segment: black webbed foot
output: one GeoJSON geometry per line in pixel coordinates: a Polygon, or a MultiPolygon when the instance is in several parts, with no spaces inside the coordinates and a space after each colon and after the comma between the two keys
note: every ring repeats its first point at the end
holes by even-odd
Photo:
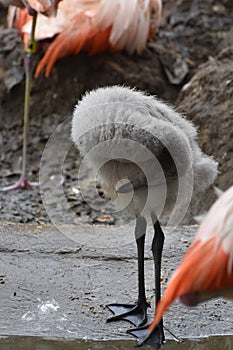
{"type": "Polygon", "coordinates": [[[138,343],[137,346],[149,345],[155,348],[156,349],[160,349],[163,344],[164,344],[165,340],[162,323],[160,323],[156,328],[151,331],[150,329],[149,331],[149,326],[145,326],[140,328],[131,329],[127,331],[128,333],[132,335],[138,339],[138,343]]]}
{"type": "Polygon", "coordinates": [[[150,305],[147,303],[140,303],[135,305],[125,304],[110,304],[106,306],[110,309],[110,311],[114,313],[114,316],[107,319],[107,322],[122,320],[128,321],[135,325],[137,327],[144,325],[147,321],[147,309],[150,305]]]}

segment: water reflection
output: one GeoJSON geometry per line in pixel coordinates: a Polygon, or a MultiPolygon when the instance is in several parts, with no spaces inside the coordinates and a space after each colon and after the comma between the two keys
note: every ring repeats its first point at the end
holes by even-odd
{"type": "MultiPolygon", "coordinates": [[[[133,341],[120,341],[116,340],[108,341],[76,340],[72,340],[66,341],[57,339],[53,340],[43,339],[35,337],[28,337],[13,336],[9,337],[4,337],[0,338],[0,350],[135,350],[136,343],[133,341]]],[[[233,350],[233,335],[228,335],[226,336],[212,336],[207,338],[193,339],[186,339],[181,343],[169,340],[163,347],[164,350],[233,350]]],[[[147,346],[141,349],[150,349],[152,348],[147,346]]]]}

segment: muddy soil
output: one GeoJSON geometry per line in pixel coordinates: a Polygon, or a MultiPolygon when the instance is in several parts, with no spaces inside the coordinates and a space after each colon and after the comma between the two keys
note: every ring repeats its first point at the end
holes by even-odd
{"type": "MultiPolygon", "coordinates": [[[[147,52],[140,56],[129,56],[123,53],[114,55],[105,53],[90,57],[83,53],[77,56],[65,58],[57,62],[48,80],[42,76],[33,81],[32,91],[29,146],[28,159],[28,175],[31,180],[38,180],[41,156],[47,141],[56,127],[70,115],[79,97],[87,90],[106,85],[123,84],[144,90],[174,104],[188,116],[199,128],[200,133],[199,138],[201,146],[207,153],[215,156],[220,165],[220,172],[216,183],[225,190],[232,182],[230,174],[232,169],[232,104],[233,79],[232,52],[229,48],[227,56],[219,53],[233,44],[233,4],[231,0],[220,1],[208,0],[204,1],[198,0],[164,1],[163,18],[159,33],[155,35],[153,42],[149,43],[147,52]]],[[[6,29],[6,10],[0,7],[0,43],[0,106],[1,186],[12,183],[18,178],[21,168],[24,88],[23,73],[23,49],[16,31],[6,29]]],[[[0,193],[1,219],[18,222],[26,222],[49,221],[38,190],[18,191],[7,193],[0,193]]],[[[112,224],[120,221],[120,217],[114,216],[105,217],[103,213],[90,208],[82,198],[76,196],[72,189],[77,183],[77,171],[80,159],[77,151],[71,148],[66,159],[63,171],[63,187],[80,221],[89,223],[102,222],[112,224]]],[[[193,212],[204,211],[214,199],[213,193],[209,193],[204,202],[199,200],[193,204],[193,212]]],[[[90,196],[95,201],[99,200],[92,193],[90,188],[90,196]]],[[[38,62],[41,51],[36,56],[35,61],[38,62]]],[[[93,184],[88,183],[92,189],[93,184]]]]}
{"type": "MultiPolygon", "coordinates": [[[[233,52],[233,45],[221,51],[219,55],[215,57],[210,57],[207,62],[199,66],[197,71],[188,84],[184,86],[178,98],[177,104],[179,112],[185,112],[199,129],[199,142],[204,152],[213,156],[219,162],[219,174],[217,179],[215,185],[222,189],[226,189],[233,183],[232,179],[233,159],[233,146],[232,142],[233,134],[233,66],[232,62],[233,52]]],[[[194,202],[192,208],[196,214],[199,210],[203,211],[211,204],[214,199],[214,194],[210,192],[201,198],[199,202],[194,202]]]]}

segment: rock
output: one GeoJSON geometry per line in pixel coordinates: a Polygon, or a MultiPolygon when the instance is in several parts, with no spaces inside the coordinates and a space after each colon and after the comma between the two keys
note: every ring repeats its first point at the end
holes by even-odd
{"type": "MultiPolygon", "coordinates": [[[[233,49],[233,45],[220,52],[218,56],[209,58],[207,62],[199,66],[196,73],[187,85],[184,86],[177,100],[177,110],[186,114],[189,119],[192,120],[199,130],[199,142],[203,151],[212,156],[219,162],[219,174],[215,184],[223,190],[227,189],[232,184],[233,146],[232,142],[233,134],[233,67],[232,63],[233,49]]],[[[216,198],[213,191],[209,191],[202,199],[200,197],[195,201],[193,209],[195,214],[199,211],[204,212],[216,198]]]]}

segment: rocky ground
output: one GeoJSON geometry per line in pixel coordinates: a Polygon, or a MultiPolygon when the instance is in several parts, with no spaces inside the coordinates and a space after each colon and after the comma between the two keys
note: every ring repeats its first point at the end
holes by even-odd
{"type": "MultiPolygon", "coordinates": [[[[59,338],[66,339],[134,339],[125,331],[133,326],[126,322],[106,323],[106,319],[111,316],[111,312],[106,308],[106,304],[118,302],[133,303],[137,300],[137,268],[136,249],[133,232],[133,226],[129,225],[122,226],[120,231],[117,227],[78,225],[73,232],[70,225],[60,226],[60,232],[52,225],[0,223],[0,232],[1,262],[0,281],[1,298],[0,303],[0,336],[9,335],[39,336],[51,339],[59,338]]],[[[173,334],[180,338],[195,338],[218,334],[225,335],[222,339],[221,346],[214,346],[212,342],[198,346],[194,344],[181,349],[201,349],[206,350],[221,349],[232,350],[232,335],[229,339],[225,336],[232,333],[232,302],[221,299],[216,299],[193,308],[188,308],[177,301],[166,314],[164,320],[167,339],[174,339],[173,334]]],[[[186,226],[169,233],[167,229],[163,258],[162,275],[162,287],[163,291],[169,277],[193,238],[196,231],[196,226],[186,226]]],[[[146,241],[145,256],[146,294],[151,307],[148,311],[149,319],[153,318],[154,308],[154,276],[152,254],[150,249],[152,233],[151,227],[146,241]]],[[[167,349],[176,349],[175,340],[167,349]]],[[[103,349],[103,346],[90,346],[91,349],[103,349]]],[[[108,349],[119,349],[113,343],[108,349]]],[[[21,349],[31,349],[27,343],[21,349]]],[[[12,344],[9,349],[19,349],[12,344]]],[[[4,350],[8,347],[1,347],[0,341],[0,348],[4,350]]],[[[132,348],[127,345],[124,349],[132,348]]]]}

